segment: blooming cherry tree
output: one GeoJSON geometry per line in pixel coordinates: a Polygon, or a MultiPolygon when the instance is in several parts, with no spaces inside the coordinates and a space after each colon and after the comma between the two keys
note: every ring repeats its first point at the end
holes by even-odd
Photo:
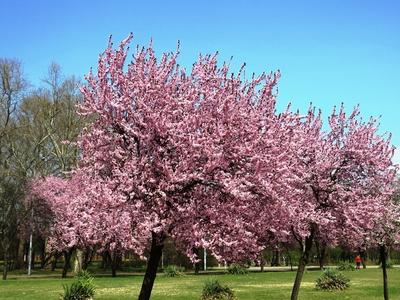
{"type": "MultiPolygon", "coordinates": [[[[119,204],[118,194],[113,193],[100,183],[91,181],[81,173],[76,172],[66,179],[51,176],[43,178],[38,178],[30,183],[30,198],[41,203],[51,211],[52,218],[50,222],[48,246],[52,252],[64,253],[66,263],[63,272],[65,278],[71,256],[74,250],[95,249],[101,252],[108,251],[113,258],[124,251],[135,249],[137,253],[142,254],[144,249],[140,240],[133,229],[140,226],[134,218],[134,212],[119,204]]],[[[116,271],[113,267],[113,276],[116,271]]]]}
{"type": "MultiPolygon", "coordinates": [[[[313,242],[317,238],[329,244],[334,245],[343,237],[342,233],[349,228],[360,230],[373,226],[373,219],[370,214],[383,216],[387,202],[392,192],[392,186],[395,175],[395,169],[392,163],[393,149],[389,140],[379,135],[376,121],[372,119],[364,123],[359,117],[358,107],[347,117],[343,105],[337,113],[335,109],[329,118],[330,131],[324,132],[322,128],[321,114],[315,114],[314,109],[310,110],[305,120],[299,123],[297,140],[293,148],[298,159],[297,163],[292,171],[295,179],[291,195],[288,199],[288,204],[292,212],[290,224],[293,236],[300,244],[302,251],[295,283],[292,292],[292,299],[297,299],[301,280],[313,242]]],[[[348,235],[348,240],[353,237],[348,235]]]]}
{"type": "Polygon", "coordinates": [[[137,49],[131,62],[125,65],[132,34],[115,49],[111,42],[99,59],[96,75],[91,71],[82,90],[84,99],[79,112],[92,121],[83,131],[79,142],[81,161],[78,168],[69,179],[48,178],[41,183],[49,188],[34,187],[35,192],[55,205],[53,209],[57,222],[54,232],[63,248],[96,245],[105,251],[116,253],[128,248],[141,255],[150,243],[150,253],[139,299],[149,299],[166,237],[170,238],[196,262],[196,249],[201,247],[211,251],[217,258],[228,262],[257,257],[263,249],[276,243],[298,242],[302,252],[291,299],[297,299],[301,281],[313,243],[318,240],[329,246],[342,242],[345,231],[364,234],[366,230],[376,228],[377,220],[384,215],[395,174],[392,162],[393,149],[389,140],[378,134],[376,120],[361,121],[357,107],[348,117],[342,107],[329,116],[329,130],[324,132],[321,115],[311,108],[306,116],[290,112],[290,107],[282,113],[276,113],[276,88],[280,73],[262,74],[245,81],[242,68],[236,75],[230,73],[228,64],[218,65],[217,55],[200,55],[190,72],[180,68],[177,62],[178,52],[164,54],[158,60],[151,46],[137,49]]]}
{"type": "Polygon", "coordinates": [[[267,219],[258,216],[272,206],[275,200],[273,180],[265,177],[267,173],[261,171],[269,168],[268,175],[279,178],[279,170],[285,168],[279,161],[286,161],[278,146],[280,141],[273,136],[283,137],[285,129],[275,114],[275,97],[273,89],[280,74],[261,75],[245,82],[240,71],[237,75],[230,75],[227,63],[218,68],[216,55],[200,56],[189,74],[176,63],[177,53],[164,54],[158,62],[152,48],[139,48],[125,69],[125,62],[130,35],[115,51],[111,44],[100,57],[96,76],[91,73],[87,76],[87,84],[82,90],[85,98],[80,111],[95,121],[85,129],[80,144],[82,155],[81,170],[94,180],[102,182],[118,195],[123,195],[125,203],[139,213],[136,217],[142,220],[141,224],[151,242],[151,247],[148,265],[139,299],[149,299],[165,238],[170,235],[194,260],[193,248],[202,247],[210,249],[221,259],[231,255],[241,256],[250,253],[250,248],[260,252],[259,240],[266,234],[259,226],[256,231],[252,224],[256,215],[260,224],[267,219]],[[272,164],[276,164],[276,175],[271,168],[272,164]]]}

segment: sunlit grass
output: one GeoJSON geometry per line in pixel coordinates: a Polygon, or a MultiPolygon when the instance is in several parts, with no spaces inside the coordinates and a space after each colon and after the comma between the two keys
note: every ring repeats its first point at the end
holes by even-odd
{"type": "MultiPolygon", "coordinates": [[[[262,273],[252,272],[246,275],[188,275],[172,278],[166,277],[161,274],[157,276],[152,295],[152,299],[156,300],[177,299],[181,300],[199,299],[204,282],[209,279],[214,278],[225,284],[229,285],[235,292],[238,299],[289,299],[295,272],[268,272],[262,273]]],[[[321,271],[309,271],[305,274],[300,293],[300,299],[308,300],[325,299],[360,299],[365,300],[382,299],[381,269],[368,269],[364,270],[343,272],[351,279],[351,285],[348,290],[341,292],[324,292],[315,290],[315,280],[320,275],[321,271]]],[[[37,300],[58,299],[63,290],[61,285],[70,283],[72,279],[63,279],[44,277],[30,278],[15,276],[8,280],[0,282],[0,299],[28,299],[37,300]]],[[[95,299],[136,299],[143,279],[141,275],[129,276],[125,275],[114,278],[108,277],[99,277],[95,278],[96,292],[95,299]]],[[[389,283],[392,299],[400,299],[400,269],[389,269],[389,283]]]]}

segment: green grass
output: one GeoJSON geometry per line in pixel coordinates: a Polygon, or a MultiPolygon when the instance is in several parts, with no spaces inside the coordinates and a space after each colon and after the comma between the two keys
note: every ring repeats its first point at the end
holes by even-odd
{"type": "MultiPolygon", "coordinates": [[[[291,289],[295,274],[294,272],[270,272],[260,273],[252,272],[246,275],[188,275],[181,277],[170,278],[159,274],[156,279],[151,299],[158,300],[176,299],[181,300],[199,299],[204,282],[208,279],[215,278],[223,284],[230,286],[235,292],[238,299],[274,299],[281,300],[290,298],[291,289]]],[[[304,300],[323,299],[348,299],[355,300],[360,299],[365,300],[382,299],[381,269],[368,269],[366,270],[344,272],[351,280],[349,289],[341,292],[332,292],[316,291],[315,286],[315,280],[320,275],[321,271],[307,271],[304,277],[299,298],[304,300]]],[[[13,276],[8,280],[0,282],[0,299],[22,299],[37,300],[58,299],[62,291],[62,285],[71,283],[72,279],[43,278],[39,275],[35,278],[29,278],[18,276],[13,276]]],[[[95,277],[96,292],[95,299],[133,299],[137,298],[143,276],[128,276],[112,277],[95,277]]],[[[400,269],[395,269],[388,270],[391,299],[400,299],[400,269]]]]}

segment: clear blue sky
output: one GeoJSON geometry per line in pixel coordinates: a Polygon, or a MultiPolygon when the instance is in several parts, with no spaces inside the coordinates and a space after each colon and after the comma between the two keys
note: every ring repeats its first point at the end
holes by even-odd
{"type": "Polygon", "coordinates": [[[80,77],[87,73],[91,66],[95,67],[98,55],[106,46],[108,35],[113,34],[115,43],[124,38],[132,31],[135,36],[134,43],[147,44],[151,37],[158,52],[175,50],[177,39],[181,41],[180,64],[190,67],[199,53],[219,51],[223,60],[233,56],[235,70],[243,62],[247,63],[247,74],[280,69],[283,75],[279,85],[281,107],[292,101],[294,108],[305,110],[310,101],[323,109],[325,115],[336,105],[343,101],[349,109],[359,102],[363,116],[381,116],[381,130],[393,132],[393,143],[400,146],[400,126],[398,120],[400,113],[400,1],[189,1],[42,1],[0,0],[1,8],[0,27],[2,31],[0,39],[0,57],[11,57],[20,59],[23,63],[25,72],[32,83],[38,84],[44,76],[51,61],[59,62],[66,74],[74,74],[80,77]]]}

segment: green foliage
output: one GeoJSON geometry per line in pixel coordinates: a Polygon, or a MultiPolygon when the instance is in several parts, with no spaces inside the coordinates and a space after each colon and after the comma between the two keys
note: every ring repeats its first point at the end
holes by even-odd
{"type": "Polygon", "coordinates": [[[350,280],[342,273],[334,269],[326,269],[316,281],[316,288],[318,289],[330,291],[339,290],[344,290],[348,288],[350,280]]]}
{"type": "Polygon", "coordinates": [[[62,297],[63,300],[85,300],[90,299],[94,296],[95,290],[93,282],[93,278],[89,272],[85,271],[82,271],[77,274],[74,282],[70,286],[66,285],[63,286],[64,291],[64,295],[62,297]]]}
{"type": "Polygon", "coordinates": [[[175,265],[170,265],[165,268],[164,269],[164,275],[168,277],[176,277],[181,276],[183,275],[184,269],[175,265]]]}
{"type": "Polygon", "coordinates": [[[237,299],[235,298],[233,290],[226,286],[221,285],[217,280],[208,280],[210,281],[206,281],[203,287],[201,300],[230,300],[237,299]]]}
{"type": "Polygon", "coordinates": [[[340,271],[354,271],[355,269],[355,268],[354,264],[351,263],[347,261],[343,261],[339,262],[337,269],[340,271]]]}
{"type": "Polygon", "coordinates": [[[238,264],[231,264],[228,269],[228,273],[230,274],[237,275],[243,275],[248,273],[248,269],[238,264]]]}
{"type": "Polygon", "coordinates": [[[79,281],[91,282],[93,281],[93,277],[90,272],[86,271],[87,270],[83,270],[79,272],[76,275],[76,279],[79,281]]]}
{"type": "MultiPolygon", "coordinates": [[[[394,265],[391,260],[387,260],[389,261],[386,261],[386,268],[389,269],[393,268],[394,265]]],[[[382,268],[382,263],[380,263],[379,267],[382,268]]]]}

